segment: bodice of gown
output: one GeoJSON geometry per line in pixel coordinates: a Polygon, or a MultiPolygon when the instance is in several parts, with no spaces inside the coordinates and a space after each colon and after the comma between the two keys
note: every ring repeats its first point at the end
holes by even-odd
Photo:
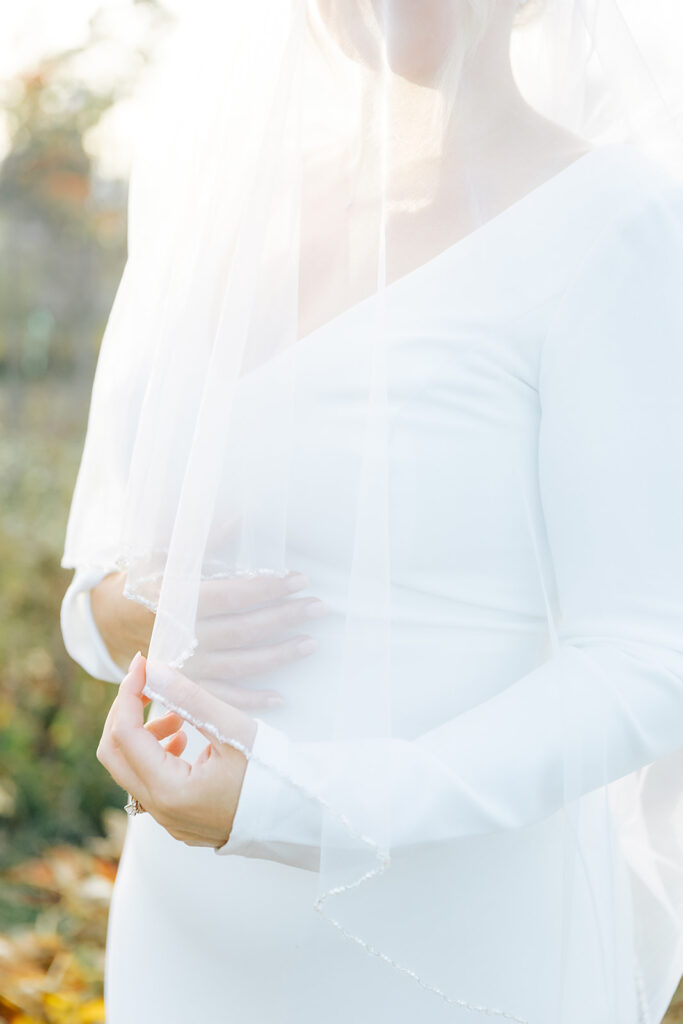
{"type": "MultiPolygon", "coordinates": [[[[624,244],[620,225],[653,222],[646,206],[666,188],[649,165],[628,147],[615,146],[588,154],[480,229],[389,286],[386,295],[389,391],[389,519],[392,584],[392,725],[397,735],[412,738],[507,688],[547,656],[547,615],[540,564],[548,529],[539,470],[542,405],[548,406],[547,447],[561,441],[572,423],[552,416],[555,391],[560,383],[569,402],[582,403],[591,368],[584,351],[564,352],[555,376],[549,359],[544,393],[540,384],[545,350],[552,351],[568,306],[579,301],[571,288],[591,250],[598,249],[598,274],[580,301],[600,304],[600,275],[608,272],[611,252],[624,244]],[[433,670],[424,672],[426,653],[433,670]]],[[[319,643],[312,658],[278,671],[257,685],[273,684],[289,698],[285,707],[265,717],[298,739],[317,739],[327,735],[331,689],[341,654],[348,568],[355,539],[356,496],[363,452],[373,310],[368,301],[349,309],[243,379],[225,480],[227,489],[245,464],[253,465],[250,443],[265,449],[272,440],[261,435],[274,401],[283,401],[282,417],[293,417],[294,443],[287,457],[288,493],[286,549],[290,566],[307,574],[313,592],[331,607],[332,615],[305,628],[319,643]],[[295,388],[284,400],[278,396],[292,361],[295,388]]],[[[570,507],[551,509],[564,536],[551,553],[553,573],[585,573],[580,585],[583,617],[589,614],[586,599],[599,566],[573,563],[564,541],[570,507]]],[[[582,456],[579,443],[599,444],[603,410],[589,407],[575,451],[558,450],[570,478],[582,456]]],[[[568,493],[570,501],[585,499],[597,527],[613,534],[618,524],[607,521],[614,505],[602,510],[585,495],[568,493]]],[[[277,471],[274,463],[264,462],[256,500],[268,502],[269,474],[277,471]]],[[[227,492],[222,499],[226,517],[237,513],[227,492]]],[[[553,487],[547,487],[546,504],[554,501],[553,487]]],[[[574,628],[567,615],[567,636],[574,628]]]]}

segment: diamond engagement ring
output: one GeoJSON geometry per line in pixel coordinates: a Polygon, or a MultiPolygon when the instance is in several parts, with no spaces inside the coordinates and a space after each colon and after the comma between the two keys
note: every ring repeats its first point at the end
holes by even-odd
{"type": "Polygon", "coordinates": [[[129,816],[133,816],[140,813],[144,813],[144,809],[138,800],[129,793],[129,801],[124,805],[124,809],[129,816]]]}

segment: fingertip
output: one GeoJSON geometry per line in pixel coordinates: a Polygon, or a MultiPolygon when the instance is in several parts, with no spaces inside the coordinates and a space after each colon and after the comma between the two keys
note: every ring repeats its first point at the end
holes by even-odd
{"type": "Polygon", "coordinates": [[[145,660],[141,653],[138,651],[131,661],[127,672],[120,684],[120,688],[128,692],[133,694],[141,700],[144,706],[149,702],[149,698],[143,692],[146,682],[145,660]]]}
{"type": "Polygon", "coordinates": [[[296,592],[309,586],[311,581],[301,572],[295,570],[290,572],[285,576],[283,581],[285,590],[290,593],[296,592]]]}
{"type": "Polygon", "coordinates": [[[187,734],[180,729],[169,738],[164,747],[166,753],[176,757],[180,756],[185,750],[187,743],[187,734]]]}
{"type": "Polygon", "coordinates": [[[128,669],[128,673],[134,672],[138,664],[143,657],[141,652],[142,651],[138,650],[133,657],[129,665],[128,669]]]}

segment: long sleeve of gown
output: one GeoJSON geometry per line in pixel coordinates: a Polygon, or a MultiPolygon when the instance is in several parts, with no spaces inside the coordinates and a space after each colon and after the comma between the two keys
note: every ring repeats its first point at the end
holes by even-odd
{"type": "Polygon", "coordinates": [[[101,636],[92,614],[90,602],[90,591],[110,570],[103,568],[78,567],[75,572],[71,582],[62,600],[60,616],[61,629],[65,647],[70,656],[93,677],[110,682],[119,683],[125,674],[113,660],[101,636]]]}
{"type": "Polygon", "coordinates": [[[230,839],[218,853],[261,857],[308,868],[315,867],[324,811],[315,794],[347,794],[345,812],[358,832],[372,836],[378,808],[390,805],[393,843],[408,845],[524,826],[547,817],[563,804],[565,737],[580,744],[580,793],[588,792],[683,747],[683,198],[675,187],[664,197],[648,198],[596,240],[571,278],[556,307],[541,352],[538,383],[540,406],[538,469],[539,490],[559,600],[558,643],[554,655],[496,695],[411,741],[398,738],[366,740],[349,745],[341,741],[298,742],[260,719],[230,839]]]}

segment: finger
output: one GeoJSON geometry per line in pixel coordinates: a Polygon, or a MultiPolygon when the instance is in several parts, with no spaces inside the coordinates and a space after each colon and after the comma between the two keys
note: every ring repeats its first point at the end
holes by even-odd
{"type": "Polygon", "coordinates": [[[141,694],[145,682],[144,667],[141,662],[142,656],[138,651],[132,660],[127,674],[119,685],[116,697],[112,703],[106,718],[100,743],[98,750],[98,754],[114,744],[112,737],[114,723],[118,720],[123,692],[141,694]]]}
{"type": "Polygon", "coordinates": [[[296,571],[283,576],[267,573],[252,576],[238,575],[222,579],[214,579],[202,581],[198,605],[198,617],[201,618],[242,611],[257,606],[282,599],[310,585],[306,577],[296,571]]]}
{"type": "Polygon", "coordinates": [[[255,710],[272,707],[282,707],[286,702],[283,695],[274,690],[252,690],[238,684],[231,684],[219,679],[209,680],[201,678],[201,684],[207,691],[225,702],[243,710],[255,710]]]}
{"type": "Polygon", "coordinates": [[[117,696],[113,706],[117,708],[116,718],[119,719],[122,712],[129,725],[144,726],[144,718],[143,711],[145,704],[148,700],[143,693],[146,680],[145,659],[138,651],[131,662],[128,672],[120,683],[117,696]]]}
{"type": "Polygon", "coordinates": [[[272,644],[264,644],[253,648],[247,647],[230,650],[209,650],[196,656],[187,663],[190,676],[195,679],[212,679],[233,683],[245,678],[273,671],[302,659],[315,651],[317,646],[312,637],[304,634],[300,634],[272,644]]]}
{"type": "Polygon", "coordinates": [[[155,746],[155,751],[138,743],[136,738],[125,737],[119,745],[111,747],[102,754],[98,751],[98,757],[114,779],[123,789],[135,794],[149,812],[158,820],[180,801],[190,773],[190,764],[181,757],[182,750],[175,747],[169,753],[161,743],[142,730],[138,730],[135,737],[141,736],[155,746]]]}
{"type": "Polygon", "coordinates": [[[196,726],[197,731],[208,741],[208,745],[198,756],[191,767],[195,772],[208,762],[211,758],[227,756],[229,758],[239,757],[243,764],[254,742],[246,742],[235,736],[224,734],[224,742],[217,743],[210,726],[205,728],[201,724],[196,726]]]}
{"type": "Polygon", "coordinates": [[[172,756],[179,757],[185,749],[187,744],[187,735],[183,730],[179,730],[173,734],[164,746],[166,753],[172,756]]]}
{"type": "Polygon", "coordinates": [[[329,613],[329,609],[319,598],[291,598],[271,605],[246,612],[215,616],[197,622],[197,636],[200,648],[209,649],[228,649],[255,646],[299,626],[303,623],[323,616],[329,613]]]}
{"type": "MultiPolygon", "coordinates": [[[[195,726],[199,725],[208,726],[212,731],[211,742],[219,748],[223,741],[221,737],[234,738],[250,748],[256,733],[256,722],[248,715],[210,694],[182,673],[161,662],[149,661],[147,665],[147,673],[152,680],[155,691],[170,705],[195,726]]],[[[146,738],[153,742],[152,738],[146,734],[146,738]]]]}
{"type": "MultiPolygon", "coordinates": [[[[119,785],[124,789],[146,797],[148,793],[147,788],[122,755],[116,741],[116,737],[121,728],[119,723],[121,707],[123,680],[107,716],[100,741],[96,753],[99,760],[119,785]]],[[[136,655],[131,664],[131,669],[125,678],[126,687],[131,686],[132,691],[139,690],[144,683],[144,673],[136,655]],[[131,681],[128,677],[139,672],[142,677],[131,681]]]]}
{"type": "Polygon", "coordinates": [[[254,689],[240,682],[230,683],[225,677],[231,670],[232,652],[214,652],[210,654],[197,656],[188,660],[183,667],[183,674],[222,700],[244,710],[281,706],[286,702],[280,691],[270,688],[254,689]]]}
{"type": "Polygon", "coordinates": [[[142,803],[151,803],[149,792],[145,783],[134,771],[115,745],[103,736],[97,749],[97,759],[106,769],[114,780],[123,790],[136,795],[142,803]]]}
{"type": "Polygon", "coordinates": [[[181,728],[183,724],[183,720],[180,716],[173,712],[169,712],[159,718],[152,720],[145,725],[145,729],[158,740],[164,739],[170,736],[181,728]]]}
{"type": "Polygon", "coordinates": [[[122,757],[128,766],[145,785],[149,791],[168,786],[177,775],[177,766],[184,765],[189,770],[189,766],[177,758],[168,758],[164,749],[155,737],[144,727],[142,699],[142,690],[147,678],[147,661],[141,657],[132,664],[131,670],[121,683],[115,704],[116,711],[111,723],[110,740],[118,756],[116,767],[119,772],[125,770],[119,761],[122,757]]]}

